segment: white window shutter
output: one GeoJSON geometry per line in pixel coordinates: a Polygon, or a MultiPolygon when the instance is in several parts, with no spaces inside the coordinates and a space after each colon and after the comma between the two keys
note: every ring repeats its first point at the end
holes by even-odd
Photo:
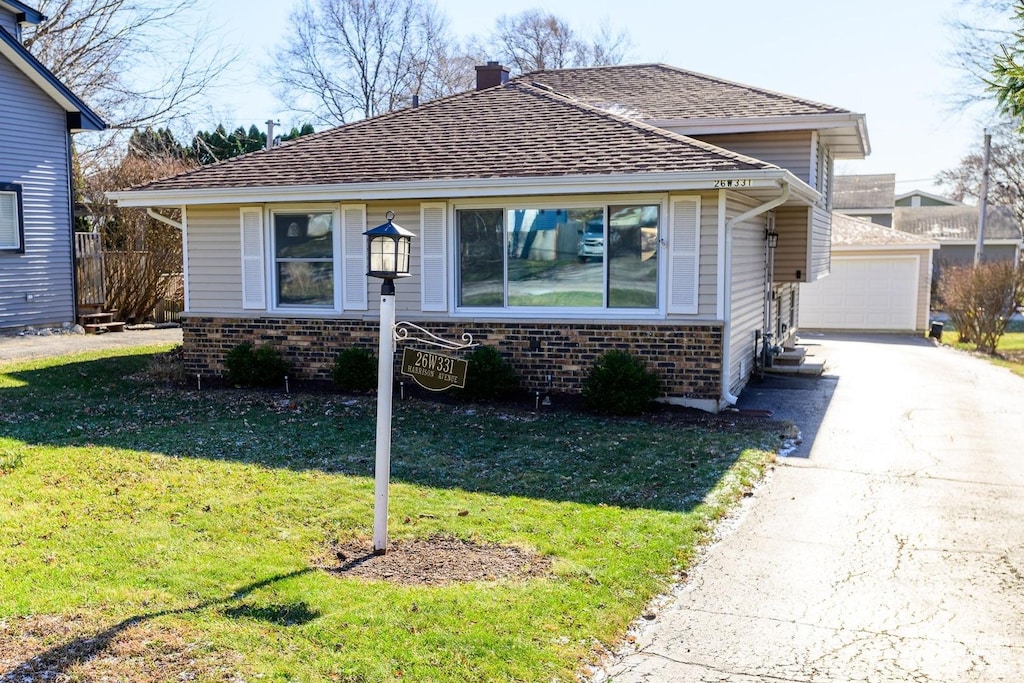
{"type": "Polygon", "coordinates": [[[258,207],[245,207],[240,210],[242,265],[242,304],[244,309],[266,309],[266,273],[264,265],[264,244],[263,209],[258,207]]]}
{"type": "Polygon", "coordinates": [[[669,223],[669,275],[667,311],[671,313],[684,314],[696,314],[698,309],[699,260],[700,238],[700,197],[687,197],[671,199],[669,223]]]}
{"type": "Polygon", "coordinates": [[[446,255],[447,233],[446,227],[447,205],[443,203],[421,203],[420,235],[419,239],[421,251],[421,311],[447,311],[447,262],[446,255]]]}
{"type": "Polygon", "coordinates": [[[368,293],[366,245],[366,208],[365,204],[352,205],[343,205],[341,209],[342,223],[343,283],[343,308],[347,310],[368,310],[368,293]]]}

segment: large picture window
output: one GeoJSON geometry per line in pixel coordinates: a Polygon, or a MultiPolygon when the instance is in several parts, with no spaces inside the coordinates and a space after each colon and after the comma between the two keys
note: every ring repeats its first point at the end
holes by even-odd
{"type": "Polygon", "coordinates": [[[334,264],[335,242],[335,216],[333,211],[303,213],[297,212],[273,213],[273,246],[277,299],[278,306],[304,306],[333,308],[335,304],[335,271],[334,264]]]}
{"type": "Polygon", "coordinates": [[[24,234],[22,212],[21,185],[9,183],[0,183],[0,250],[7,251],[24,252],[24,234]]]}
{"type": "Polygon", "coordinates": [[[462,308],[615,309],[658,309],[658,252],[661,205],[654,203],[583,206],[461,209],[456,212],[456,231],[458,254],[458,306],[462,308]]]}

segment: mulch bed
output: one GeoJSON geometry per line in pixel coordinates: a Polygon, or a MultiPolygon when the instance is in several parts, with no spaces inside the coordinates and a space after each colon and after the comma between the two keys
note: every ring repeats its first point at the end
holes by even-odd
{"type": "Polygon", "coordinates": [[[551,570],[551,559],[516,547],[474,542],[445,536],[436,536],[425,539],[398,539],[389,543],[388,552],[383,555],[374,555],[371,542],[358,540],[339,542],[331,545],[324,559],[318,563],[319,568],[339,577],[355,577],[370,580],[378,580],[407,585],[441,585],[458,582],[512,580],[546,576],[551,570]]]}

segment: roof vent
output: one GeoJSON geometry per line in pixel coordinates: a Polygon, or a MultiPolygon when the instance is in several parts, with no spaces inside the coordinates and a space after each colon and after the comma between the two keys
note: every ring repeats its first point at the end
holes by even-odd
{"type": "Polygon", "coordinates": [[[498,61],[490,61],[485,65],[479,65],[475,66],[476,73],[477,77],[476,90],[481,90],[493,87],[507,83],[509,78],[509,68],[502,66],[498,61]]]}

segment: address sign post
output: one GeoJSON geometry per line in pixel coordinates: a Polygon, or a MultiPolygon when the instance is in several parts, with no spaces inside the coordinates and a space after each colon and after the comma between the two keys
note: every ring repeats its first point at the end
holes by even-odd
{"type": "MultiPolygon", "coordinates": [[[[426,344],[453,350],[474,346],[471,335],[462,334],[463,343],[447,341],[410,322],[395,322],[395,279],[409,276],[412,233],[393,223],[394,213],[388,210],[386,223],[365,232],[368,240],[368,276],[381,278],[380,327],[378,362],[378,379],[375,468],[373,545],[375,554],[382,555],[387,553],[387,527],[391,450],[391,423],[395,345],[397,341],[415,339],[426,344]],[[410,337],[410,331],[420,333],[420,337],[410,337]]],[[[466,362],[428,351],[413,351],[410,363],[411,372],[406,372],[406,361],[403,356],[403,372],[410,374],[417,383],[436,392],[452,386],[465,386],[466,362]]]]}

